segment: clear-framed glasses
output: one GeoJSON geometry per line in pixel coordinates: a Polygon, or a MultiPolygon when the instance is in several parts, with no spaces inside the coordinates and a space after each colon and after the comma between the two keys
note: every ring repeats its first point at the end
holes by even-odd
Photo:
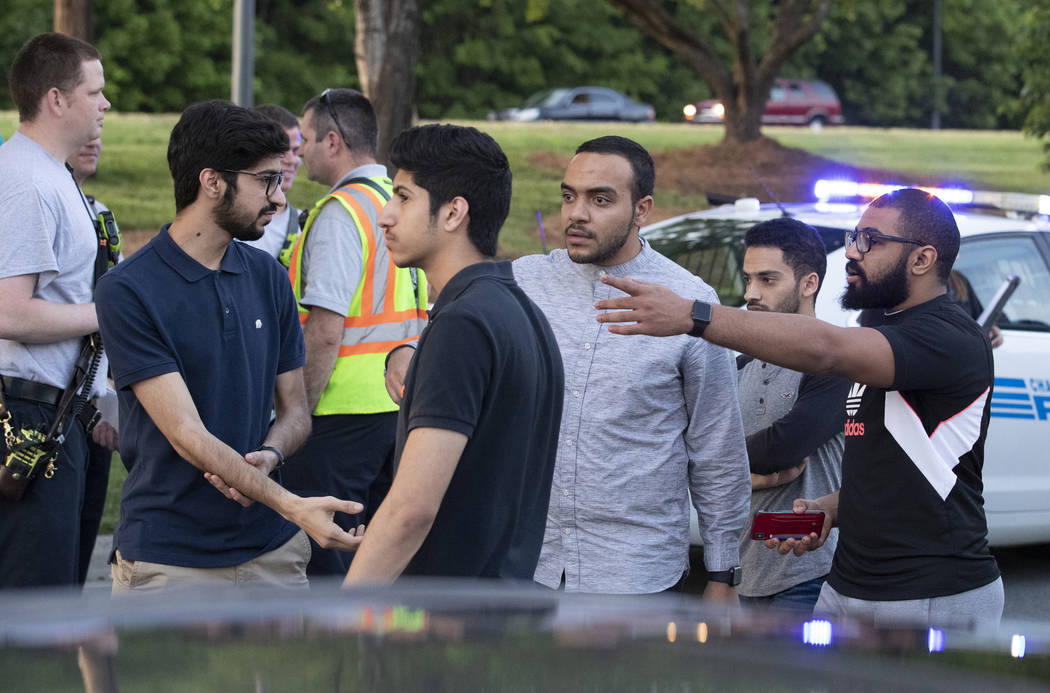
{"type": "Polygon", "coordinates": [[[325,105],[331,118],[348,148],[352,149],[349,139],[341,126],[334,108],[331,95],[334,90],[331,88],[326,88],[321,94],[319,98],[320,103],[325,105]]]}
{"type": "Polygon", "coordinates": [[[225,170],[224,168],[223,172],[251,176],[262,181],[266,184],[266,196],[270,197],[275,194],[283,182],[284,178],[284,173],[279,171],[275,172],[271,171],[256,172],[237,170],[225,170]]]}
{"type": "Polygon", "coordinates": [[[848,248],[855,243],[859,253],[863,254],[868,252],[871,248],[873,239],[901,243],[907,243],[922,246],[927,244],[917,240],[887,235],[870,229],[855,229],[845,231],[845,247],[848,248]]]}

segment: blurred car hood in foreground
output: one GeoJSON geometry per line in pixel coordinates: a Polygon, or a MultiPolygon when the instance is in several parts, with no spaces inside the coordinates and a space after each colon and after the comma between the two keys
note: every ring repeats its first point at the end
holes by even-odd
{"type": "Polygon", "coordinates": [[[748,611],[708,604],[690,596],[619,597],[563,594],[534,587],[463,581],[401,581],[395,587],[341,591],[334,582],[301,594],[264,590],[201,589],[113,601],[105,593],[0,592],[0,661],[5,691],[82,690],[77,661],[78,644],[123,690],[174,691],[256,690],[261,691],[738,691],[934,691],[1045,690],[1050,684],[1050,628],[1045,624],[1011,623],[992,633],[913,626],[882,627],[855,621],[809,621],[786,612],[748,611]]]}

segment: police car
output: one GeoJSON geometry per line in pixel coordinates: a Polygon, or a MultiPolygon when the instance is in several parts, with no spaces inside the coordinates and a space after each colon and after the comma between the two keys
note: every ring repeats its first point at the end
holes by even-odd
{"type": "MultiPolygon", "coordinates": [[[[964,190],[927,188],[954,208],[962,239],[955,269],[965,277],[980,303],[987,306],[1006,278],[1016,274],[1021,281],[997,322],[1005,341],[994,351],[995,377],[983,473],[985,506],[991,544],[997,546],[1050,542],[1050,218],[1050,196],[1020,195],[964,190]]],[[[845,231],[854,228],[870,199],[898,186],[820,180],[814,188],[815,203],[776,205],[749,199],[653,223],[641,231],[654,248],[711,284],[725,305],[742,306],[745,289],[741,271],[744,232],[756,223],[786,214],[816,227],[828,248],[828,270],[815,308],[818,317],[834,324],[856,326],[859,313],[844,311],[837,302],[845,287],[845,231]]],[[[694,518],[691,535],[694,544],[700,543],[694,518]]]]}

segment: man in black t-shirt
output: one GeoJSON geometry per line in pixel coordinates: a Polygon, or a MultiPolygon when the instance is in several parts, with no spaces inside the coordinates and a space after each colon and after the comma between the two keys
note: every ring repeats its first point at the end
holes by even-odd
{"type": "Polygon", "coordinates": [[[795,500],[794,511],[823,510],[831,520],[820,534],[766,545],[799,555],[822,545],[832,524],[841,529],[830,575],[817,603],[814,614],[867,616],[877,620],[920,621],[936,624],[997,624],[1002,615],[1003,589],[997,565],[988,548],[981,475],[994,369],[988,337],[947,293],[947,283],[959,246],[959,232],[950,209],[935,197],[917,189],[901,189],[874,200],[846,239],[847,287],[841,302],[846,309],[880,308],[886,312],[882,327],[840,328],[800,315],[750,313],[681,298],[662,287],[612,276],[605,280],[630,296],[598,302],[598,309],[621,311],[598,315],[599,322],[634,323],[609,327],[619,334],[691,334],[793,370],[841,374],[854,382],[847,399],[842,491],[811,500],[795,500]]]}
{"type": "Polygon", "coordinates": [[[432,124],[404,131],[392,142],[391,159],[397,170],[392,198],[379,216],[391,257],[397,266],[422,268],[438,296],[404,380],[397,425],[394,480],[350,566],[344,585],[390,581],[402,574],[532,580],[543,539],[563,402],[564,380],[560,352],[545,316],[515,283],[509,262],[494,262],[498,233],[510,207],[511,177],[508,160],[492,138],[472,128],[432,124]]]}

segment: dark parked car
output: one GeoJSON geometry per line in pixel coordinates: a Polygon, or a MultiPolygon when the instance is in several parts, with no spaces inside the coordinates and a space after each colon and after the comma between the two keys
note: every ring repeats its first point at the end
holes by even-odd
{"type": "MultiPolygon", "coordinates": [[[[844,124],[839,100],[833,89],[823,81],[777,78],[774,83],[765,106],[762,123],[769,125],[806,125],[818,127],[828,124],[844,124]]],[[[723,123],[724,105],[715,98],[692,104],[688,104],[683,108],[684,120],[695,123],[723,123]]]]}
{"type": "Polygon", "coordinates": [[[639,122],[654,121],[655,111],[651,105],[638,103],[617,91],[603,87],[584,86],[584,87],[548,89],[537,93],[528,98],[522,107],[491,111],[488,115],[489,120],[533,121],[540,120],[613,120],[639,122]]]}

